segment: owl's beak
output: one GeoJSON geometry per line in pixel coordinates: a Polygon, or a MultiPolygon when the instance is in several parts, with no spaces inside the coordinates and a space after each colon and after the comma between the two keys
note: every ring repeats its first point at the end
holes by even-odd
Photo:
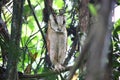
{"type": "Polygon", "coordinates": [[[56,30],[61,31],[61,29],[59,28],[56,30]]]}
{"type": "Polygon", "coordinates": [[[62,31],[62,26],[60,24],[58,27],[58,31],[62,31]]]}

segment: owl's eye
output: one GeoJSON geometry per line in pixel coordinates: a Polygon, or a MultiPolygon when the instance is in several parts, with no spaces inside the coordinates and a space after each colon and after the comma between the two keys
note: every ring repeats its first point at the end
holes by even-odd
{"type": "Polygon", "coordinates": [[[63,24],[65,24],[65,20],[63,20],[63,24]]]}

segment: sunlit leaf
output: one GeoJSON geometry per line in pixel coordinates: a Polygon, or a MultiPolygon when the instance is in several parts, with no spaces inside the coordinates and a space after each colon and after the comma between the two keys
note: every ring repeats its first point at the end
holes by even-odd
{"type": "Polygon", "coordinates": [[[33,31],[35,27],[34,26],[34,18],[33,17],[29,17],[28,23],[28,27],[32,30],[30,31],[33,31]]]}
{"type": "Polygon", "coordinates": [[[92,15],[96,16],[97,15],[97,11],[94,5],[94,4],[89,3],[88,6],[90,11],[92,15]]]}
{"type": "Polygon", "coordinates": [[[62,8],[64,3],[63,0],[54,0],[54,4],[52,5],[57,6],[58,9],[61,9],[62,8]]]}

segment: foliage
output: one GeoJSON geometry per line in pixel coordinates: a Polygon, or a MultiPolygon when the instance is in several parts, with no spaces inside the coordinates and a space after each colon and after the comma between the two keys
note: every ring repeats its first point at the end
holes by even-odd
{"type": "MultiPolygon", "coordinates": [[[[51,71],[51,65],[49,65],[50,61],[49,60],[46,56],[47,52],[46,47],[46,43],[45,43],[41,33],[34,17],[31,9],[30,6],[26,0],[24,5],[24,9],[22,18],[23,18],[22,28],[22,32],[20,44],[20,54],[18,63],[17,67],[18,71],[23,73],[26,74],[38,74],[51,71]]],[[[79,43],[80,45],[78,36],[79,30],[78,25],[79,27],[79,9],[78,0],[72,1],[74,0],[69,0],[68,2],[63,0],[54,0],[53,3],[53,7],[57,12],[58,10],[59,9],[64,8],[67,21],[67,25],[68,37],[68,41],[67,58],[66,65],[69,65],[74,64],[75,58],[78,57],[80,46],[79,47],[79,43]],[[69,55],[70,54],[72,55],[69,55]]],[[[117,80],[120,75],[120,38],[119,33],[120,35],[120,20],[118,20],[114,25],[113,34],[112,32],[113,38],[112,36],[113,52],[113,78],[116,80],[117,80]]],[[[31,3],[38,20],[41,28],[44,34],[44,35],[46,39],[46,29],[47,27],[46,23],[43,22],[43,12],[42,12],[44,8],[44,0],[31,0],[31,3]]],[[[2,17],[6,23],[9,34],[11,33],[11,29],[12,7],[13,3],[12,0],[2,9],[2,17]]],[[[68,76],[68,72],[64,72],[64,73],[52,75],[53,76],[48,76],[42,79],[49,80],[58,80],[62,79],[63,80],[68,76]]],[[[74,76],[73,80],[77,77],[76,76],[80,79],[78,80],[84,80],[85,75],[86,73],[83,68],[83,71],[79,70],[74,76]]],[[[96,9],[94,5],[90,3],[91,4],[88,4],[89,9],[92,15],[97,15],[97,13],[96,9]]],[[[0,35],[0,47],[3,46],[5,49],[7,46],[6,42],[4,39],[2,35],[0,35]]],[[[6,68],[6,64],[3,63],[2,52],[0,48],[0,66],[1,65],[5,65],[6,68]]],[[[0,29],[1,31],[1,27],[0,29]]]]}
{"type": "Polygon", "coordinates": [[[120,64],[120,19],[114,24],[113,37],[113,53],[114,51],[113,56],[113,68],[114,80],[117,80],[120,75],[120,66],[119,68],[120,64]]]}
{"type": "Polygon", "coordinates": [[[97,12],[94,5],[90,3],[89,2],[88,6],[91,13],[91,14],[95,16],[96,14],[97,16],[97,12]]]}

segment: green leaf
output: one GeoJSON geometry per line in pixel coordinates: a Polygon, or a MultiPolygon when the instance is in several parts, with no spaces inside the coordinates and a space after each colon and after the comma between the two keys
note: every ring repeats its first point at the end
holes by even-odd
{"type": "Polygon", "coordinates": [[[34,18],[33,17],[29,17],[28,23],[28,27],[29,27],[31,31],[33,31],[35,27],[34,26],[34,18]]]}
{"type": "Polygon", "coordinates": [[[53,5],[54,6],[55,6],[59,9],[61,9],[62,8],[64,4],[63,0],[54,0],[53,5]]]}
{"type": "Polygon", "coordinates": [[[95,16],[97,15],[97,11],[94,5],[90,3],[89,2],[88,6],[91,14],[95,16]]]}

